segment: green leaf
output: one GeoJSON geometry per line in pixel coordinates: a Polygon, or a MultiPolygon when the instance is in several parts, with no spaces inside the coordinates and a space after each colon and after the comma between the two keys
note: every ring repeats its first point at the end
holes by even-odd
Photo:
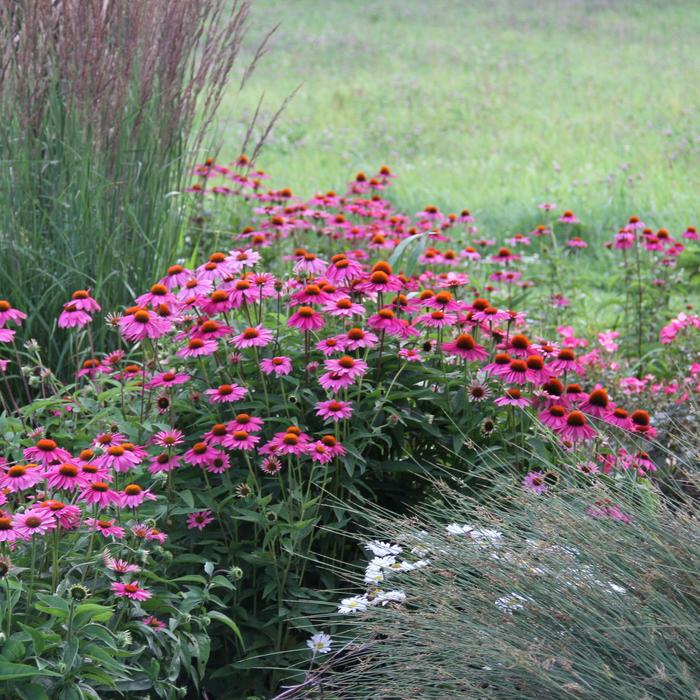
{"type": "Polygon", "coordinates": [[[61,674],[51,671],[45,669],[41,670],[34,666],[9,662],[0,658],[0,681],[14,681],[26,678],[34,678],[38,676],[44,676],[59,677],[61,674]]]}
{"type": "Polygon", "coordinates": [[[245,649],[244,642],[238,625],[225,614],[215,610],[207,611],[207,614],[210,618],[218,621],[226,625],[234,632],[244,649],[245,649]]]}
{"type": "Polygon", "coordinates": [[[15,691],[22,700],[49,700],[49,697],[44,688],[38,684],[31,683],[27,684],[22,684],[21,686],[17,687],[15,691]]]}

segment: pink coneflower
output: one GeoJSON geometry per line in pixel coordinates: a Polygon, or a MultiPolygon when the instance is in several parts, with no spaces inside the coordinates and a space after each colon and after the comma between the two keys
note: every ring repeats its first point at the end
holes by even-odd
{"type": "Polygon", "coordinates": [[[65,304],[61,313],[59,316],[57,324],[59,328],[80,328],[92,322],[92,318],[90,314],[85,311],[75,308],[74,304],[70,302],[65,304]]]}
{"type": "Polygon", "coordinates": [[[153,379],[146,384],[147,388],[165,387],[181,385],[189,381],[190,377],[187,373],[177,373],[173,371],[158,373],[153,379]]]}
{"type": "Polygon", "coordinates": [[[277,356],[272,358],[264,358],[260,363],[260,367],[263,372],[268,375],[273,373],[278,377],[289,374],[292,370],[291,358],[284,356],[277,356]]]}
{"type": "Polygon", "coordinates": [[[178,301],[175,295],[171,293],[166,285],[159,283],[154,285],[150,288],[149,292],[137,297],[136,302],[139,306],[158,308],[160,304],[164,304],[177,306],[178,301]]]}
{"type": "Polygon", "coordinates": [[[398,355],[407,362],[422,362],[422,356],[419,350],[412,348],[403,348],[399,351],[398,355]]]}
{"type": "Polygon", "coordinates": [[[337,337],[339,341],[343,344],[346,351],[353,351],[359,349],[364,349],[374,347],[379,341],[378,336],[371,332],[365,331],[358,327],[349,329],[346,334],[337,337]]]}
{"type": "Polygon", "coordinates": [[[97,464],[90,462],[81,463],[81,475],[82,484],[85,485],[92,483],[94,481],[105,481],[109,482],[113,480],[112,476],[106,468],[98,466],[97,464]]]}
{"type": "Polygon", "coordinates": [[[643,475],[648,472],[653,472],[657,471],[657,467],[651,459],[648,453],[642,451],[633,456],[633,463],[637,468],[638,474],[643,475]]]}
{"type": "Polygon", "coordinates": [[[203,435],[203,438],[206,443],[212,445],[221,445],[228,434],[228,429],[226,425],[222,423],[215,423],[208,432],[203,435]]]}
{"type": "Polygon", "coordinates": [[[528,398],[523,396],[519,388],[515,387],[510,387],[505,390],[505,395],[496,399],[494,402],[497,406],[515,406],[519,408],[526,408],[531,404],[531,400],[528,398]]]}
{"type": "Polygon", "coordinates": [[[565,396],[567,406],[571,403],[576,404],[584,402],[589,397],[583,390],[580,384],[574,383],[566,385],[565,396]]]}
{"type": "Polygon", "coordinates": [[[503,381],[510,384],[525,384],[528,380],[528,366],[526,361],[518,359],[514,359],[509,362],[508,369],[499,374],[503,381]]]}
{"type": "MultiPolygon", "coordinates": [[[[228,326],[220,323],[213,319],[207,319],[201,317],[197,319],[197,324],[190,332],[190,338],[200,338],[206,340],[216,340],[232,333],[232,329],[228,326]]],[[[187,336],[183,334],[177,337],[178,340],[187,336]]]]}
{"type": "Polygon", "coordinates": [[[168,472],[172,471],[180,466],[180,456],[176,454],[171,454],[168,452],[164,452],[151,457],[151,461],[147,471],[150,473],[168,472]]]}
{"type": "Polygon", "coordinates": [[[467,361],[480,361],[488,358],[488,353],[483,346],[477,344],[472,335],[468,333],[461,333],[454,341],[442,344],[442,348],[445,352],[456,355],[467,361]]]}
{"type": "Polygon", "coordinates": [[[77,373],[78,378],[85,376],[89,376],[92,380],[99,374],[104,373],[108,373],[112,371],[110,367],[104,364],[99,359],[93,358],[83,360],[82,368],[77,373]]]}
{"type": "Polygon", "coordinates": [[[630,417],[633,431],[643,435],[649,439],[653,439],[656,435],[657,430],[650,425],[650,416],[648,412],[642,409],[634,410],[630,417]]]}
{"type": "Polygon", "coordinates": [[[155,617],[151,615],[144,617],[141,621],[145,626],[158,632],[166,629],[167,625],[162,621],[155,617]]]}
{"type": "Polygon", "coordinates": [[[135,341],[142,340],[146,338],[156,339],[162,336],[171,330],[172,326],[171,322],[162,318],[152,311],[146,309],[141,307],[135,307],[127,312],[117,323],[122,333],[127,340],[135,341]]]}
{"type": "Polygon", "coordinates": [[[591,428],[584,413],[578,410],[574,410],[566,415],[566,424],[559,428],[555,429],[562,439],[574,442],[584,441],[592,439],[596,436],[595,430],[591,428]]]}
{"type": "Polygon", "coordinates": [[[226,428],[230,431],[241,430],[245,430],[249,432],[259,432],[262,428],[264,422],[261,418],[252,416],[246,413],[240,413],[233,420],[226,424],[226,428]]]}
{"type": "Polygon", "coordinates": [[[237,349],[243,349],[253,347],[264,347],[272,342],[273,334],[271,330],[265,328],[261,325],[254,327],[249,327],[243,330],[241,334],[232,338],[231,342],[237,349]]]}
{"type": "Polygon", "coordinates": [[[161,431],[152,436],[151,442],[156,445],[168,448],[184,443],[184,435],[180,430],[174,429],[161,431]]]}
{"type": "Polygon", "coordinates": [[[491,395],[491,390],[487,385],[480,381],[474,381],[466,388],[468,401],[477,403],[487,400],[491,395]]]}
{"type": "MultiPolygon", "coordinates": [[[[494,358],[493,362],[487,364],[483,366],[481,371],[492,376],[501,377],[506,373],[510,371],[510,364],[514,359],[507,353],[497,353],[494,358]]],[[[524,363],[526,368],[527,368],[526,363],[524,363]]]]}
{"type": "Polygon", "coordinates": [[[376,331],[379,330],[392,335],[400,335],[403,329],[403,325],[402,320],[397,318],[393,310],[387,307],[381,309],[375,314],[369,317],[367,323],[369,327],[376,331]]]}
{"type": "Polygon", "coordinates": [[[68,462],[72,459],[70,453],[64,449],[60,448],[54,440],[46,438],[41,438],[35,445],[24,450],[24,456],[27,460],[40,463],[45,466],[57,462],[68,462]]]}
{"type": "Polygon", "coordinates": [[[437,310],[429,313],[418,316],[415,321],[416,324],[424,325],[430,328],[442,328],[456,324],[457,318],[456,314],[447,313],[437,310]]]}
{"type": "Polygon", "coordinates": [[[209,445],[205,442],[196,442],[191,449],[184,454],[184,460],[190,465],[204,467],[212,460],[220,454],[219,451],[209,445]]]}
{"type": "Polygon", "coordinates": [[[548,365],[549,370],[556,376],[566,373],[573,373],[581,375],[585,374],[584,366],[577,360],[575,352],[570,348],[564,348],[559,351],[555,360],[548,365]]]}
{"type": "Polygon", "coordinates": [[[539,413],[539,418],[542,423],[553,430],[560,430],[564,428],[566,424],[566,420],[567,412],[565,407],[559,404],[554,404],[548,408],[539,413]]]}
{"type": "Polygon", "coordinates": [[[282,468],[282,464],[280,460],[275,457],[273,454],[264,458],[260,466],[261,471],[268,475],[275,475],[280,472],[282,468]]]}
{"type": "Polygon", "coordinates": [[[548,212],[556,208],[558,206],[554,203],[546,202],[538,205],[538,208],[548,212]]]}
{"type": "Polygon", "coordinates": [[[22,321],[27,318],[26,313],[12,307],[12,305],[6,300],[0,300],[0,328],[4,328],[8,322],[12,322],[17,325],[21,325],[22,321]]]}
{"type": "Polygon", "coordinates": [[[236,450],[250,451],[254,449],[256,444],[260,441],[260,437],[251,433],[246,430],[237,430],[232,433],[224,440],[223,445],[229,449],[236,450]]]}
{"type": "Polygon", "coordinates": [[[580,410],[593,416],[599,418],[605,418],[615,406],[610,401],[607,392],[604,388],[597,388],[592,391],[580,406],[580,410]]]}
{"type": "Polygon", "coordinates": [[[308,452],[312,460],[324,463],[329,462],[328,457],[332,459],[346,455],[347,451],[336,439],[333,435],[324,435],[319,440],[308,445],[308,452]]]}
{"type": "Polygon", "coordinates": [[[148,489],[145,490],[137,484],[133,483],[125,486],[123,491],[119,494],[120,500],[120,506],[123,508],[136,508],[142,505],[144,500],[155,500],[158,498],[148,489]]]}
{"type": "Polygon", "coordinates": [[[527,371],[527,380],[534,384],[545,384],[551,377],[551,373],[545,365],[544,360],[540,355],[531,355],[526,359],[527,371]]]}
{"type": "Polygon", "coordinates": [[[0,543],[5,542],[14,543],[17,538],[17,533],[14,527],[13,520],[8,514],[3,511],[0,511],[0,543]]]}
{"type": "Polygon", "coordinates": [[[610,500],[606,498],[595,502],[595,503],[586,510],[586,514],[596,519],[608,517],[623,523],[628,524],[632,522],[631,517],[620,510],[618,506],[610,502],[610,500]]]}
{"type": "Polygon", "coordinates": [[[303,255],[298,260],[294,266],[293,270],[295,274],[300,274],[302,273],[313,276],[322,275],[325,271],[327,267],[327,263],[316,256],[315,254],[305,251],[303,255]]]}
{"type": "Polygon", "coordinates": [[[176,353],[177,356],[186,358],[207,356],[215,353],[218,348],[218,343],[214,340],[205,340],[201,338],[191,338],[187,345],[179,349],[176,353]]]}
{"type": "Polygon", "coordinates": [[[400,278],[391,273],[391,267],[386,263],[380,263],[375,265],[368,278],[364,281],[357,285],[357,289],[366,292],[374,293],[381,292],[395,292],[400,290],[403,286],[400,278]]]}
{"type": "Polygon", "coordinates": [[[569,210],[565,210],[558,220],[561,223],[575,224],[580,223],[577,217],[569,210]]]}
{"type": "Polygon", "coordinates": [[[197,529],[201,531],[209,524],[215,520],[211,510],[204,510],[195,512],[189,514],[186,521],[188,529],[197,529]]]}
{"type": "Polygon", "coordinates": [[[210,402],[215,403],[219,403],[234,402],[242,400],[248,392],[248,390],[235,384],[221,384],[217,388],[208,390],[204,393],[209,397],[210,402]]]}
{"type": "Polygon", "coordinates": [[[221,474],[231,468],[229,456],[223,452],[219,452],[216,456],[207,463],[204,468],[208,473],[221,474]]]}
{"type": "Polygon", "coordinates": [[[490,324],[494,325],[502,321],[511,319],[510,314],[507,310],[500,310],[492,306],[489,306],[484,309],[473,312],[471,316],[471,320],[479,323],[486,327],[490,324]]]}
{"type": "Polygon", "coordinates": [[[95,459],[95,463],[101,467],[111,468],[118,472],[124,472],[128,471],[142,461],[142,457],[125,447],[125,443],[117,445],[112,445],[108,447],[105,453],[95,459]]]}
{"type": "Polygon", "coordinates": [[[287,326],[297,328],[306,331],[316,331],[323,327],[325,323],[323,316],[319,313],[309,306],[300,306],[297,310],[287,321],[287,326]]]}
{"type": "Polygon", "coordinates": [[[18,537],[25,539],[30,539],[35,535],[43,535],[54,529],[58,526],[58,522],[50,510],[35,507],[21,514],[15,514],[13,518],[13,527],[18,537]]]}
{"type": "Polygon", "coordinates": [[[80,495],[80,499],[91,505],[97,505],[103,508],[107,507],[113,503],[118,504],[120,500],[119,494],[111,489],[106,481],[93,481],[85,486],[80,495]]]}
{"type": "Polygon", "coordinates": [[[47,499],[39,502],[39,507],[47,509],[56,519],[60,528],[64,530],[74,530],[80,525],[81,511],[77,506],[65,503],[55,499],[47,499]]]}
{"type": "Polygon", "coordinates": [[[362,360],[356,359],[348,355],[344,355],[336,359],[329,359],[324,362],[325,369],[331,372],[347,376],[354,380],[364,375],[368,368],[367,363],[362,360]]]}
{"type": "Polygon", "coordinates": [[[0,472],[0,489],[4,489],[11,493],[19,492],[32,487],[41,481],[45,476],[43,469],[37,464],[30,463],[25,465],[19,464],[5,468],[4,472],[0,472]]]}
{"type": "Polygon", "coordinates": [[[15,330],[7,328],[0,328],[0,342],[4,343],[8,343],[12,342],[16,334],[15,330]]]}
{"type": "Polygon", "coordinates": [[[276,455],[293,455],[298,456],[303,454],[307,451],[310,440],[309,436],[296,429],[292,430],[290,427],[287,432],[278,437],[276,435],[277,445],[275,452],[276,455]]]}
{"type": "Polygon", "coordinates": [[[114,445],[121,445],[126,441],[126,437],[123,433],[117,432],[106,432],[96,435],[91,446],[105,450],[114,445]]]}
{"type": "Polygon", "coordinates": [[[575,236],[568,240],[565,244],[569,247],[579,249],[584,249],[588,247],[588,244],[584,240],[577,236],[575,236]]]}
{"type": "Polygon", "coordinates": [[[330,356],[336,352],[341,352],[345,350],[346,344],[346,339],[344,335],[339,335],[341,336],[327,338],[318,342],[315,347],[326,356],[330,356]]]}
{"type": "Polygon", "coordinates": [[[123,574],[136,573],[141,571],[141,567],[135,564],[132,564],[125,560],[113,558],[107,551],[103,555],[103,560],[106,568],[111,570],[119,574],[123,574]]]}
{"type": "Polygon", "coordinates": [[[609,423],[626,430],[632,430],[632,423],[627,410],[618,406],[605,416],[604,415],[604,420],[609,423]]]}
{"type": "Polygon", "coordinates": [[[81,473],[80,467],[71,463],[64,463],[59,465],[55,465],[49,468],[46,474],[47,484],[50,488],[71,491],[83,486],[84,482],[81,473]]]}
{"type": "Polygon", "coordinates": [[[513,357],[525,359],[532,354],[532,346],[528,337],[523,334],[515,334],[508,339],[508,343],[504,347],[513,357]]]}
{"type": "Polygon", "coordinates": [[[538,472],[529,472],[524,478],[521,483],[525,490],[540,495],[548,491],[548,486],[542,474],[538,472]]]}
{"type": "Polygon", "coordinates": [[[328,371],[321,375],[318,380],[320,385],[325,389],[334,393],[336,393],[342,389],[350,386],[354,383],[354,379],[347,374],[333,371],[328,371]]]}
{"type": "Polygon", "coordinates": [[[117,582],[113,582],[111,585],[111,589],[114,594],[119,597],[124,597],[138,601],[144,601],[149,599],[152,595],[150,591],[139,586],[138,582],[125,583],[117,582]]]}
{"type": "Polygon", "coordinates": [[[338,401],[336,400],[320,401],[316,405],[316,414],[326,420],[332,420],[336,422],[350,418],[353,412],[352,402],[338,401]]]}
{"type": "Polygon", "coordinates": [[[362,276],[363,272],[362,264],[348,257],[344,254],[339,254],[332,257],[331,262],[326,269],[324,274],[327,279],[334,284],[346,284],[362,276]]]}
{"type": "Polygon", "coordinates": [[[197,305],[208,315],[224,314],[237,306],[232,300],[229,290],[219,288],[213,291],[206,297],[201,299],[197,305]]]}
{"type": "Polygon", "coordinates": [[[169,267],[166,276],[161,279],[158,283],[165,285],[169,290],[184,285],[187,281],[193,277],[193,272],[183,267],[182,265],[177,264],[169,267]]]}
{"type": "Polygon", "coordinates": [[[119,539],[123,538],[125,534],[125,529],[122,527],[116,524],[117,521],[113,519],[108,519],[86,518],[85,523],[90,529],[100,533],[106,538],[111,537],[119,539]]]}
{"type": "Polygon", "coordinates": [[[361,304],[355,303],[348,297],[343,296],[337,299],[325,302],[322,307],[322,311],[334,317],[350,318],[354,315],[362,316],[365,312],[365,308],[361,304]]]}

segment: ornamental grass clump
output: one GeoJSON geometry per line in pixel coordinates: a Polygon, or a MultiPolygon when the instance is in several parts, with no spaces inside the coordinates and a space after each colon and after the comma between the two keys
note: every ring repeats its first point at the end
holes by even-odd
{"type": "MultiPolygon", "coordinates": [[[[365,592],[340,599],[338,617],[348,621],[333,634],[333,651],[306,675],[305,681],[284,691],[279,697],[323,697],[334,700],[376,698],[572,698],[669,699],[696,697],[700,673],[700,587],[696,573],[700,564],[700,533],[697,526],[697,503],[681,495],[671,507],[654,487],[634,492],[599,483],[596,503],[590,504],[590,490],[577,487],[543,493],[526,486],[520,490],[501,481],[488,504],[438,483],[435,498],[417,509],[412,518],[399,518],[389,512],[368,511],[368,541],[364,548],[369,559],[363,580],[353,579],[365,592]]],[[[338,620],[317,620],[325,629],[338,620]]]]}
{"type": "Polygon", "coordinates": [[[167,0],[62,0],[25,0],[2,3],[0,10],[0,234],[0,282],[24,308],[33,310],[27,337],[37,338],[49,353],[53,370],[58,370],[64,359],[62,336],[50,333],[62,297],[75,289],[92,289],[108,309],[124,302],[131,290],[141,287],[181,246],[183,236],[181,206],[175,193],[182,189],[186,161],[200,144],[229,79],[247,27],[249,3],[218,0],[171,2],[167,0]]]}

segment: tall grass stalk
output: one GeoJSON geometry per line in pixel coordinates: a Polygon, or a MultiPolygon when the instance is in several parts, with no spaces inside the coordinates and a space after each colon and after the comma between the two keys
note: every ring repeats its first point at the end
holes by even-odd
{"type": "MultiPolygon", "coordinates": [[[[91,287],[104,308],[118,308],[152,280],[182,247],[184,218],[179,196],[189,155],[199,147],[230,77],[247,27],[249,2],[220,0],[131,0],[125,3],[108,0],[22,0],[1,5],[0,11],[0,296],[31,313],[23,337],[36,337],[48,352],[51,365],[60,369],[68,351],[67,336],[54,331],[56,317],[74,289],[91,287]]],[[[253,57],[253,64],[264,51],[265,39],[253,57]]],[[[95,340],[100,347],[100,331],[95,340]]]]}

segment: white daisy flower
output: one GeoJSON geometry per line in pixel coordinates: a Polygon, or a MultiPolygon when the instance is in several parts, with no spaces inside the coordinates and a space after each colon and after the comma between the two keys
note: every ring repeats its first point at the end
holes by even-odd
{"type": "Polygon", "coordinates": [[[382,557],[392,555],[397,555],[401,553],[402,549],[399,545],[396,545],[385,542],[375,540],[364,545],[365,549],[372,552],[372,554],[378,557],[382,557]]]}
{"type": "Polygon", "coordinates": [[[383,581],[385,577],[382,569],[372,564],[370,564],[366,569],[364,577],[364,583],[377,583],[383,581]]]}
{"type": "Polygon", "coordinates": [[[384,606],[390,602],[403,603],[406,599],[406,594],[402,591],[379,591],[370,603],[373,605],[379,605],[384,606]]]}
{"type": "Polygon", "coordinates": [[[357,612],[361,612],[367,610],[368,601],[366,597],[358,595],[341,600],[340,604],[337,611],[342,614],[353,614],[357,612]]]}
{"type": "Polygon", "coordinates": [[[504,612],[511,614],[515,611],[525,609],[525,603],[532,602],[532,600],[517,593],[511,593],[496,600],[495,605],[504,612]]]}
{"type": "Polygon", "coordinates": [[[328,634],[322,633],[316,633],[307,641],[307,645],[311,650],[313,655],[320,654],[325,654],[329,652],[331,648],[332,639],[328,634]]]}

